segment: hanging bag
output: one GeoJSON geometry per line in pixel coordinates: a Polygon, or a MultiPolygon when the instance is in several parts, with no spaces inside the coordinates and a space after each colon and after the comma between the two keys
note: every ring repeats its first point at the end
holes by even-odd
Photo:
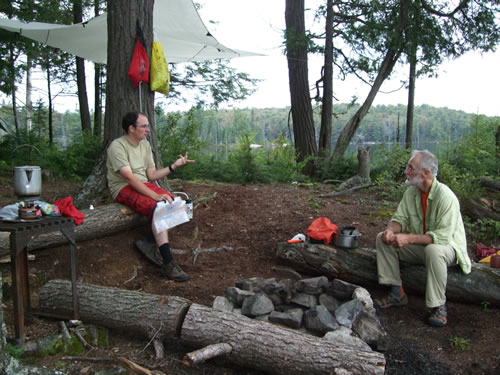
{"type": "Polygon", "coordinates": [[[136,43],[128,73],[128,75],[132,82],[134,88],[139,87],[139,82],[148,83],[149,81],[149,60],[144,45],[144,38],[140,27],[138,21],[137,22],[136,26],[137,30],[136,39],[136,43]]]}
{"type": "Polygon", "coordinates": [[[152,91],[157,91],[162,93],[168,96],[170,81],[170,74],[168,70],[168,66],[162,46],[159,42],[154,41],[152,48],[151,71],[151,76],[150,87],[152,91]]]}

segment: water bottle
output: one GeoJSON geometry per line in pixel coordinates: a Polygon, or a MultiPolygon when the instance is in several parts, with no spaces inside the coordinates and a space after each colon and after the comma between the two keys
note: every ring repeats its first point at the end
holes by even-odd
{"type": "Polygon", "coordinates": [[[188,211],[187,213],[189,220],[192,220],[193,216],[193,205],[192,200],[188,199],[186,200],[186,204],[188,211]]]}

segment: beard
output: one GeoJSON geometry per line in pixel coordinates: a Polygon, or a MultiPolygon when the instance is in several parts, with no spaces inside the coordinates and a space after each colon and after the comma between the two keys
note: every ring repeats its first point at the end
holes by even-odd
{"type": "Polygon", "coordinates": [[[423,183],[424,179],[423,177],[416,175],[418,176],[412,177],[414,178],[407,177],[406,181],[404,182],[408,185],[413,186],[417,186],[423,183]]]}

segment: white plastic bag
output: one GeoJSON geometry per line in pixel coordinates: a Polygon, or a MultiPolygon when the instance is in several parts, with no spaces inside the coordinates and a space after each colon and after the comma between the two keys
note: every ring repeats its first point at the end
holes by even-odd
{"type": "Polygon", "coordinates": [[[166,201],[161,201],[157,203],[153,216],[153,222],[158,233],[162,232],[189,221],[189,219],[186,210],[186,202],[179,197],[175,197],[175,198],[171,204],[166,201]]]}

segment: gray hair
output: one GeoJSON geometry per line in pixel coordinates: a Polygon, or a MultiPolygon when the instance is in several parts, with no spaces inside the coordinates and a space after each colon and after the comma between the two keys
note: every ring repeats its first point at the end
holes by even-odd
{"type": "Polygon", "coordinates": [[[432,176],[436,177],[438,172],[438,162],[436,156],[429,151],[427,150],[413,150],[411,155],[411,159],[418,155],[420,156],[419,164],[419,168],[422,169],[428,169],[430,172],[432,176]]]}

